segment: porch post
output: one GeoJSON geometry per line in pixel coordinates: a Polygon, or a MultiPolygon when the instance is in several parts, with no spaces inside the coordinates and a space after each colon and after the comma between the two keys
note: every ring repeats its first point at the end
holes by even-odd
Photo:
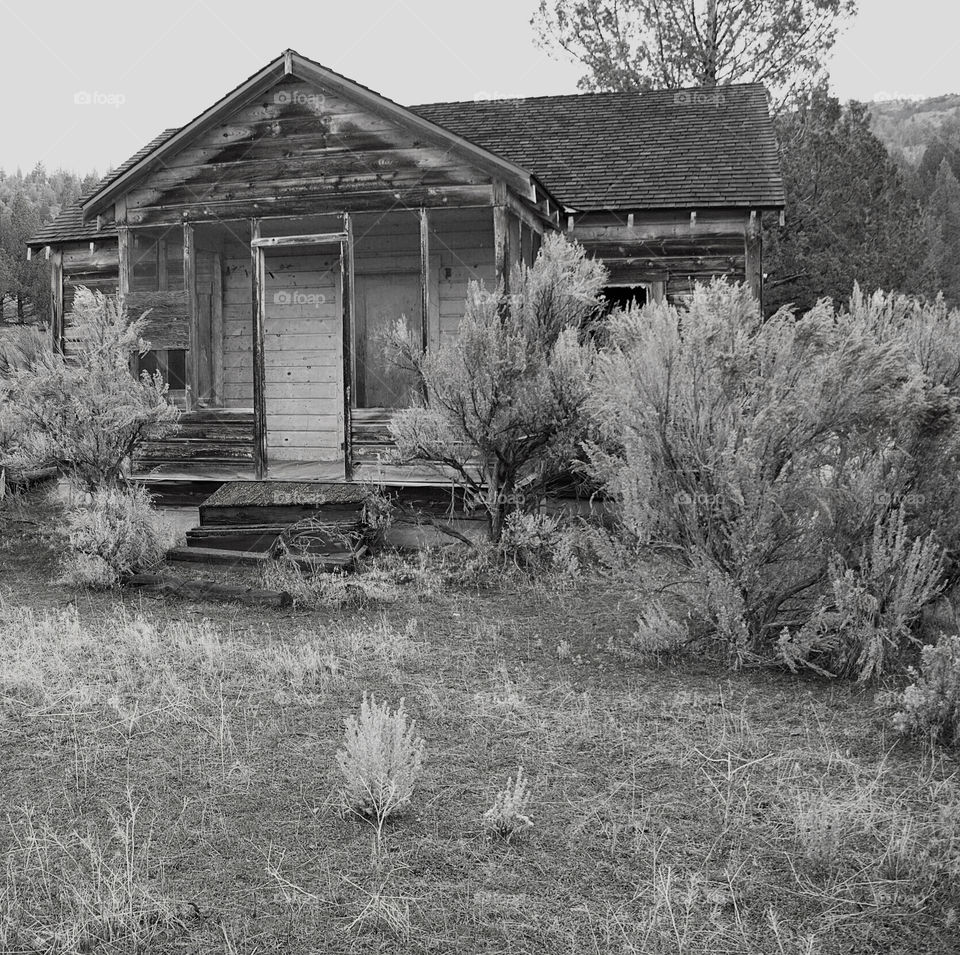
{"type": "Polygon", "coordinates": [[[129,227],[121,225],[118,229],[118,294],[124,298],[130,292],[132,267],[131,258],[131,236],[129,227]]]}
{"type": "Polygon", "coordinates": [[[751,211],[747,219],[745,234],[745,281],[762,308],[762,284],[762,242],[760,216],[756,211],[751,211]]]}
{"type": "Polygon", "coordinates": [[[342,371],[344,478],[352,481],[353,473],[352,448],[352,370],[353,366],[352,353],[354,334],[354,264],[353,227],[350,213],[344,212],[343,221],[345,237],[341,243],[340,269],[341,273],[341,312],[343,367],[342,371]]]}
{"type": "Polygon", "coordinates": [[[510,244],[506,189],[505,182],[495,181],[493,187],[493,219],[494,233],[495,279],[498,287],[502,284],[505,293],[509,293],[510,277],[510,244]]]}
{"type": "Polygon", "coordinates": [[[421,207],[419,211],[420,239],[420,285],[422,328],[422,347],[424,352],[428,350],[429,338],[430,306],[430,269],[429,258],[430,254],[429,239],[429,214],[427,208],[421,207]]]}
{"type": "Polygon", "coordinates": [[[50,317],[52,341],[55,352],[62,353],[64,336],[63,259],[63,248],[55,248],[51,256],[51,313],[50,317]]]}
{"type": "Polygon", "coordinates": [[[251,219],[251,283],[252,305],[252,374],[254,413],[254,454],[255,476],[260,481],[266,477],[268,464],[265,395],[265,370],[264,351],[265,347],[263,301],[264,272],[262,251],[255,243],[261,236],[261,224],[259,219],[251,219]]]}
{"type": "Polygon", "coordinates": [[[186,408],[189,413],[199,406],[200,392],[201,344],[199,308],[196,287],[196,268],[194,230],[190,223],[183,223],[183,282],[188,304],[190,349],[186,398],[186,408]]]}

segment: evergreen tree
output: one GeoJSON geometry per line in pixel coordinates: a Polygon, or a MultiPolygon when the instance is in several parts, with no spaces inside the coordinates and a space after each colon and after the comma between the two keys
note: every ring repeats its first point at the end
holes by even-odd
{"type": "Polygon", "coordinates": [[[899,169],[880,140],[872,133],[867,106],[853,102],[844,107],[821,86],[801,109],[777,117],[777,129],[787,202],[785,227],[779,229],[768,222],[765,236],[766,306],[772,310],[789,303],[808,310],[822,297],[840,304],[847,300],[856,281],[868,292],[881,288],[911,293],[926,291],[925,235],[918,203],[912,198],[899,169]]]}
{"type": "Polygon", "coordinates": [[[925,209],[925,222],[928,246],[927,264],[931,291],[936,292],[940,291],[951,305],[960,307],[960,182],[945,157],[938,170],[934,186],[925,209]]]}

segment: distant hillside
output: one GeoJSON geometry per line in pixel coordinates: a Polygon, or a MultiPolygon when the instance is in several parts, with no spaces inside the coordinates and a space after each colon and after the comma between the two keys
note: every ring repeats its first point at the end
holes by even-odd
{"type": "Polygon", "coordinates": [[[952,144],[960,144],[960,94],[946,94],[923,100],[898,100],[872,103],[869,107],[875,134],[883,141],[891,153],[913,167],[919,166],[927,147],[937,141],[946,141],[952,144]]]}

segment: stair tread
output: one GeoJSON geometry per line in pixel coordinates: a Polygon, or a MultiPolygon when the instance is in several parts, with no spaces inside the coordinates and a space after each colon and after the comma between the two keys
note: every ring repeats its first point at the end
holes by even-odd
{"type": "Polygon", "coordinates": [[[260,563],[270,560],[270,554],[265,551],[245,551],[189,546],[173,548],[167,554],[167,559],[174,560],[196,562],[231,563],[260,563]]]}
{"type": "MultiPolygon", "coordinates": [[[[269,552],[253,551],[245,551],[190,546],[170,549],[167,554],[168,560],[203,563],[214,563],[261,564],[274,559],[269,552]]],[[[350,569],[358,557],[365,553],[366,547],[359,550],[320,554],[311,554],[303,558],[289,557],[304,568],[320,569],[350,569]]]]}

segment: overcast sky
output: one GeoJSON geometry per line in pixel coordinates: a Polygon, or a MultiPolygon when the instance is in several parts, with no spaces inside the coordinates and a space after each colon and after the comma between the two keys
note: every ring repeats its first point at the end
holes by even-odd
{"type": "MultiPolygon", "coordinates": [[[[70,4],[0,0],[0,168],[29,170],[37,161],[82,172],[118,164],[164,128],[182,125],[289,46],[405,105],[440,100],[575,92],[580,71],[576,64],[552,59],[536,48],[529,20],[537,0],[352,0],[348,3],[181,0],[148,3],[116,0],[70,4]]],[[[836,93],[844,99],[927,96],[960,91],[960,35],[955,28],[956,0],[861,0],[861,14],[837,46],[831,67],[836,93]]]]}

